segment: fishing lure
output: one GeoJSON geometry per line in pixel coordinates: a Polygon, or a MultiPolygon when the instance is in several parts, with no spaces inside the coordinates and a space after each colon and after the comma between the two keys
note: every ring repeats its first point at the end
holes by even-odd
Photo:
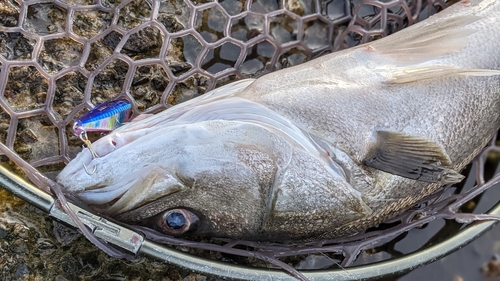
{"type": "MultiPolygon", "coordinates": [[[[91,153],[93,159],[100,157],[91,147],[91,141],[88,139],[87,132],[109,132],[119,127],[129,120],[131,116],[131,106],[130,102],[124,99],[109,101],[98,105],[86,113],[79,119],[75,120],[73,124],[73,131],[84,143],[91,153]]],[[[94,174],[96,170],[96,165],[90,172],[84,163],[84,169],[89,175],[94,174]]]]}
{"type": "Polygon", "coordinates": [[[77,135],[81,135],[83,131],[88,132],[110,132],[124,124],[123,123],[128,121],[131,115],[131,106],[130,102],[124,99],[109,101],[98,105],[86,113],[79,119],[75,120],[73,126],[74,133],[77,135]]]}

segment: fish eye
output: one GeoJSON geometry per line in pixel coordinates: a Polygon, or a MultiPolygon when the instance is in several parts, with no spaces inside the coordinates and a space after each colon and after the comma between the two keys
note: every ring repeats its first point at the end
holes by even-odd
{"type": "Polygon", "coordinates": [[[183,214],[182,214],[178,212],[171,212],[165,217],[165,221],[168,227],[175,230],[180,229],[186,224],[186,220],[183,214]]]}
{"type": "Polygon", "coordinates": [[[180,235],[195,229],[198,221],[198,217],[191,212],[185,209],[173,209],[166,211],[159,215],[156,225],[158,230],[159,230],[166,234],[174,235],[180,235]]]}

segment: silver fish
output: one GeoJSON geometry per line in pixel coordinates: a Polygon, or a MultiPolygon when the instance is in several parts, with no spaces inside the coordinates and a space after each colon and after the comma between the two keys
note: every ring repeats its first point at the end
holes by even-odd
{"type": "Polygon", "coordinates": [[[125,125],[94,143],[93,147],[100,158],[93,159],[88,150],[83,150],[57,177],[64,188],[105,213],[122,221],[144,225],[172,235],[210,236],[279,241],[348,235],[370,227],[405,210],[444,184],[460,182],[463,178],[458,172],[477,155],[500,127],[500,44],[493,37],[500,34],[500,1],[490,0],[461,1],[435,16],[384,39],[319,58],[310,62],[253,79],[238,81],[143,120],[125,125]],[[83,165],[96,167],[96,173],[90,176],[82,169],[83,165]]]}

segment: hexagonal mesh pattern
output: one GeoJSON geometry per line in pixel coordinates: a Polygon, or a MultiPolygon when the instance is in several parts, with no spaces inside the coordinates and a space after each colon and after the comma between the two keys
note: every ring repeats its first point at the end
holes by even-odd
{"type": "MultiPolygon", "coordinates": [[[[245,1],[227,0],[209,1],[165,0],[81,0],[27,1],[3,0],[0,5],[0,141],[32,165],[49,174],[56,172],[80,151],[81,141],[72,134],[70,126],[75,119],[97,104],[120,97],[132,102],[135,115],[143,112],[154,113],[202,94],[209,90],[234,80],[261,75],[271,71],[299,64],[323,54],[357,45],[388,35],[417,22],[446,7],[443,0],[396,0],[392,1],[360,0],[249,0],[245,1]]],[[[375,231],[348,240],[323,241],[324,248],[314,245],[302,245],[302,254],[321,252],[343,253],[342,266],[350,266],[361,249],[371,247],[375,231]],[[356,255],[337,243],[358,246],[356,255]]],[[[294,255],[296,248],[283,248],[273,258],[294,255]]],[[[404,224],[393,231],[394,237],[410,228],[404,224]]],[[[244,245],[258,249],[266,246],[241,242],[233,245],[244,245]]],[[[399,217],[400,222],[414,220],[415,214],[399,217]]],[[[469,194],[456,202],[463,203],[474,195],[469,194]]],[[[441,217],[454,217],[447,211],[443,211],[441,217]]],[[[179,240],[174,239],[165,242],[176,244],[179,240]]]]}
{"type": "Polygon", "coordinates": [[[71,0],[18,2],[13,0],[0,2],[0,84],[1,126],[0,139],[33,165],[38,166],[68,161],[75,155],[82,143],[70,133],[69,123],[93,106],[118,97],[123,97],[133,102],[135,113],[155,112],[197,96],[213,88],[237,79],[257,75],[304,62],[318,55],[363,43],[386,35],[412,24],[445,6],[444,2],[424,2],[419,0],[390,2],[337,0],[329,1],[299,0],[273,1],[167,1],[79,1],[71,0]],[[42,133],[39,128],[48,129],[42,133]]]}

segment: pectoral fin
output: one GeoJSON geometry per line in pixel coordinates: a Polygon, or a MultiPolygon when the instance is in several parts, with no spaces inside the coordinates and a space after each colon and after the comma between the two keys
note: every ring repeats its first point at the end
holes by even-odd
{"type": "Polygon", "coordinates": [[[400,132],[377,131],[376,142],[371,152],[364,162],[365,165],[396,175],[425,182],[447,184],[461,182],[464,176],[451,169],[445,167],[451,165],[449,157],[442,147],[437,143],[430,140],[408,135],[400,132]]]}

